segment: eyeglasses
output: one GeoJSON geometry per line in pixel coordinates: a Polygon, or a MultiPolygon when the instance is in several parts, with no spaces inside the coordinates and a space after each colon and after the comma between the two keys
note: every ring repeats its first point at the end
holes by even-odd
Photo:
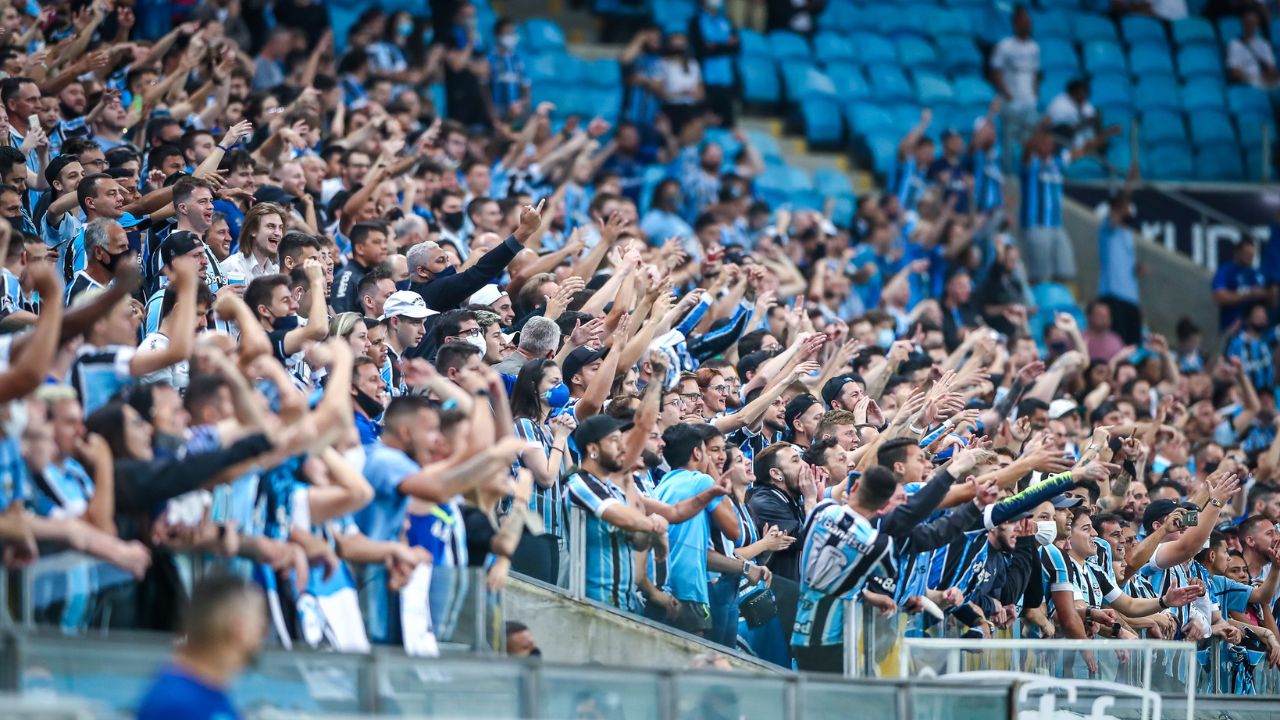
{"type": "Polygon", "coordinates": [[[476,337],[482,335],[482,330],[477,327],[458,331],[457,337],[476,337]]]}
{"type": "Polygon", "coordinates": [[[82,161],[81,165],[89,166],[102,167],[106,167],[109,163],[104,159],[98,159],[96,160],[82,161]]]}
{"type": "Polygon", "coordinates": [[[677,395],[676,402],[682,405],[695,403],[701,399],[701,395],[698,393],[689,393],[685,394],[684,393],[677,395]]]}
{"type": "Polygon", "coordinates": [[[714,392],[721,394],[727,393],[729,390],[729,385],[725,384],[719,384],[721,385],[711,386],[710,389],[714,392]]]}

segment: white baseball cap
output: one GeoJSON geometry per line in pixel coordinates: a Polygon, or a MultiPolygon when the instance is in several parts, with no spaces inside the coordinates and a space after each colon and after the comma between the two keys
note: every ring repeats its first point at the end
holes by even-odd
{"type": "Polygon", "coordinates": [[[508,293],[500,289],[498,285],[494,284],[488,284],[483,287],[472,295],[469,299],[468,304],[488,306],[495,302],[508,293]]]}
{"type": "Polygon", "coordinates": [[[1052,400],[1048,409],[1048,415],[1050,419],[1058,419],[1070,413],[1077,411],[1078,407],[1077,403],[1071,400],[1063,398],[1052,400]]]}
{"type": "Polygon", "coordinates": [[[384,321],[392,317],[404,316],[414,319],[424,319],[438,313],[428,308],[420,294],[413,291],[397,291],[389,296],[384,305],[384,312],[379,320],[384,321]]]}

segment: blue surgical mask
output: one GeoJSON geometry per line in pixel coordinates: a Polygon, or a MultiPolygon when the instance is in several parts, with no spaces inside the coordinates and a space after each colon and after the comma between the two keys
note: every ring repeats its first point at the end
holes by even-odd
{"type": "Polygon", "coordinates": [[[414,24],[412,20],[402,21],[397,24],[397,33],[400,37],[407,38],[413,34],[414,24]]]}
{"type": "Polygon", "coordinates": [[[295,315],[286,315],[288,316],[278,317],[273,321],[273,329],[277,331],[290,331],[298,327],[300,322],[299,316],[295,315]]]}
{"type": "Polygon", "coordinates": [[[559,383],[544,393],[544,399],[552,410],[559,410],[564,408],[568,403],[570,399],[570,392],[567,386],[563,383],[559,383]]]}
{"type": "Polygon", "coordinates": [[[889,328],[885,328],[878,331],[877,336],[877,345],[883,349],[888,350],[892,345],[896,338],[896,336],[893,330],[889,328]]]}

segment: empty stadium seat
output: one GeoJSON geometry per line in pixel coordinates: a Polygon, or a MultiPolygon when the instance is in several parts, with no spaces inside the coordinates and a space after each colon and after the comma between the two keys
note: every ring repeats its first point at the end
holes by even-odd
{"type": "Polygon", "coordinates": [[[1237,143],[1236,131],[1230,119],[1225,112],[1218,110],[1203,110],[1189,116],[1189,123],[1190,133],[1193,144],[1202,149],[1209,145],[1230,145],[1233,150],[1237,143]]]}
{"type": "Polygon", "coordinates": [[[870,89],[860,68],[849,63],[834,63],[827,66],[827,73],[833,84],[836,97],[842,104],[851,100],[862,99],[870,97],[870,89]]]}
{"type": "Polygon", "coordinates": [[[1139,44],[1131,47],[1129,54],[1129,68],[1134,77],[1139,78],[1155,74],[1166,75],[1172,77],[1175,73],[1174,65],[1170,51],[1166,46],[1151,44],[1139,44]]]}
{"type": "Polygon", "coordinates": [[[1232,85],[1227,89],[1228,101],[1228,106],[1233,114],[1238,117],[1248,115],[1260,115],[1269,116],[1271,112],[1270,102],[1265,92],[1254,87],[1241,85],[1232,85]]]}
{"type": "Polygon", "coordinates": [[[571,85],[581,82],[585,82],[589,73],[588,63],[583,59],[567,53],[554,54],[555,62],[556,81],[566,85],[571,85]]]}
{"type": "Polygon", "coordinates": [[[814,185],[817,191],[828,197],[854,197],[855,193],[851,182],[847,174],[830,168],[819,168],[814,171],[814,185]]]}
{"type": "Polygon", "coordinates": [[[1041,70],[1046,73],[1057,72],[1067,72],[1078,75],[1081,67],[1079,57],[1074,46],[1069,40],[1061,38],[1050,38],[1038,41],[1041,49],[1041,70]]]}
{"type": "Polygon", "coordinates": [[[891,172],[895,165],[899,138],[894,134],[878,134],[867,138],[867,144],[874,172],[882,177],[886,177],[891,172]]]}
{"type": "Polygon", "coordinates": [[[835,101],[822,98],[805,98],[800,107],[804,126],[805,139],[809,144],[826,146],[838,144],[843,139],[843,122],[835,101]]]}
{"type": "Polygon", "coordinates": [[[927,33],[932,36],[937,37],[948,35],[971,37],[974,33],[970,18],[965,12],[958,10],[934,10],[926,15],[924,19],[924,26],[927,33]]]}
{"type": "Polygon", "coordinates": [[[621,69],[617,60],[610,58],[600,58],[586,62],[587,80],[598,87],[610,88],[618,86],[622,83],[621,69]]]}
{"type": "Polygon", "coordinates": [[[1144,145],[1153,146],[1172,143],[1186,144],[1187,139],[1186,130],[1180,114],[1166,110],[1144,110],[1140,116],[1140,135],[1144,145]]]}
{"type": "Polygon", "coordinates": [[[847,33],[856,30],[874,29],[872,25],[866,21],[866,17],[857,6],[850,2],[844,1],[830,3],[820,16],[817,25],[818,27],[836,32],[847,33]]]}
{"type": "MultiPolygon", "coordinates": [[[[1042,12],[1032,11],[1032,24],[1034,37],[1039,43],[1049,38],[1058,38],[1070,41],[1074,39],[1072,16],[1069,12],[1058,10],[1053,10],[1042,12]]],[[[1007,22],[1002,28],[1002,35],[1009,35],[1009,26],[1007,22]]]]}
{"type": "Polygon", "coordinates": [[[810,59],[811,53],[807,41],[799,34],[788,31],[774,31],[769,34],[767,39],[771,55],[776,60],[780,61],[786,59],[810,59]]]}
{"type": "Polygon", "coordinates": [[[1112,41],[1097,40],[1084,43],[1083,48],[1084,65],[1091,75],[1103,72],[1127,72],[1127,65],[1119,44],[1112,41]]]}
{"type": "Polygon", "coordinates": [[[1177,61],[1179,76],[1185,80],[1197,77],[1207,76],[1221,79],[1224,75],[1222,59],[1217,48],[1203,45],[1193,45],[1179,50],[1177,54],[1177,61]]]}
{"type": "Polygon", "coordinates": [[[1080,43],[1103,41],[1118,44],[1118,39],[1113,22],[1106,16],[1083,13],[1074,15],[1072,27],[1073,38],[1080,43]]]}
{"type": "Polygon", "coordinates": [[[1234,118],[1241,144],[1247,148],[1261,148],[1264,132],[1273,144],[1277,141],[1273,119],[1269,115],[1249,114],[1234,118]]]}
{"type": "Polygon", "coordinates": [[[1139,43],[1158,43],[1167,47],[1167,39],[1163,24],[1155,18],[1140,16],[1126,16],[1121,19],[1121,31],[1125,41],[1131,45],[1139,43]]]}
{"type": "Polygon", "coordinates": [[[1146,110],[1156,110],[1161,109],[1177,112],[1181,110],[1180,90],[1179,86],[1172,76],[1155,75],[1140,77],[1134,92],[1134,106],[1146,110]]]}
{"type": "Polygon", "coordinates": [[[525,61],[526,72],[531,83],[535,86],[544,82],[555,82],[557,75],[557,53],[544,53],[532,56],[525,61]]]}
{"type": "Polygon", "coordinates": [[[769,42],[759,33],[750,29],[745,28],[738,31],[739,41],[739,54],[743,57],[771,57],[772,53],[770,49],[769,42]]]}
{"type": "Polygon", "coordinates": [[[955,97],[950,83],[946,77],[940,74],[926,71],[914,72],[914,78],[917,100],[925,107],[935,107],[942,104],[955,102],[955,97]]]}
{"type": "Polygon", "coordinates": [[[914,99],[915,91],[900,68],[895,65],[879,65],[868,69],[868,77],[874,96],[884,101],[914,99]]]}
{"type": "Polygon", "coordinates": [[[562,30],[556,22],[550,20],[535,18],[527,21],[522,28],[527,49],[535,53],[557,50],[562,51],[565,47],[565,38],[562,30]]]}
{"type": "Polygon", "coordinates": [[[770,59],[763,57],[741,57],[738,62],[738,72],[741,79],[743,90],[743,98],[746,103],[771,104],[779,102],[781,98],[781,90],[775,66],[770,59]]]}
{"type": "MultiPolygon", "coordinates": [[[[834,84],[826,74],[812,65],[805,65],[797,70],[793,70],[790,77],[787,73],[788,64],[784,64],[783,71],[785,94],[789,102],[807,102],[811,99],[822,99],[834,102],[837,96],[834,84]]],[[[804,61],[790,61],[798,65],[804,61]]]]}
{"type": "Polygon", "coordinates": [[[776,161],[781,162],[783,159],[781,148],[776,138],[769,133],[757,130],[750,130],[746,133],[751,144],[767,162],[776,161]]]}
{"type": "Polygon", "coordinates": [[[845,113],[851,131],[859,135],[866,136],[889,133],[895,131],[894,118],[884,107],[861,102],[847,104],[845,113]]]}
{"type": "Polygon", "coordinates": [[[1071,179],[1076,180],[1097,180],[1104,179],[1108,176],[1106,170],[1098,159],[1092,156],[1088,156],[1079,159],[1069,165],[1066,170],[1066,176],[1071,179]]]}
{"type": "Polygon", "coordinates": [[[922,38],[914,36],[904,36],[898,38],[896,44],[897,57],[900,64],[906,69],[913,70],[934,68],[938,63],[938,54],[931,44],[922,38]]]}
{"type": "Polygon", "coordinates": [[[1219,18],[1217,22],[1217,29],[1221,45],[1224,47],[1232,40],[1239,38],[1242,34],[1242,24],[1239,17],[1230,16],[1219,18]]]}
{"type": "Polygon", "coordinates": [[[821,63],[853,61],[857,58],[853,47],[846,38],[831,32],[822,32],[816,36],[814,44],[814,58],[821,63]]]}
{"type": "Polygon", "coordinates": [[[881,33],[896,39],[910,35],[922,35],[921,19],[932,13],[936,8],[922,4],[912,4],[898,5],[881,6],[878,27],[881,33]]]}
{"type": "Polygon", "coordinates": [[[955,78],[952,85],[955,101],[960,104],[967,105],[988,105],[994,96],[994,89],[985,79],[977,75],[966,75],[955,78]]]}
{"type": "Polygon", "coordinates": [[[1238,181],[1245,178],[1245,170],[1239,153],[1233,148],[1204,149],[1197,153],[1195,161],[1195,179],[1206,181],[1238,181]]]}
{"type": "Polygon", "coordinates": [[[1194,165],[1191,153],[1187,147],[1171,145],[1148,150],[1141,159],[1142,171],[1145,177],[1158,180],[1186,180],[1194,177],[1194,165]]]}
{"type": "Polygon", "coordinates": [[[849,38],[849,44],[856,49],[857,58],[864,66],[868,66],[886,63],[894,63],[898,60],[895,46],[890,41],[879,35],[867,32],[853,33],[849,38]]]}
{"type": "Polygon", "coordinates": [[[971,38],[964,35],[938,36],[935,41],[939,51],[940,63],[951,72],[957,72],[981,70],[984,64],[983,57],[971,38]]]}
{"type": "Polygon", "coordinates": [[[1131,86],[1125,74],[1115,73],[1109,73],[1096,76],[1090,81],[1091,101],[1097,107],[1132,107],[1133,101],[1131,86]]]}
{"type": "Polygon", "coordinates": [[[1179,48],[1195,45],[1203,45],[1216,48],[1217,44],[1217,38],[1213,27],[1208,21],[1198,17],[1189,17],[1173,21],[1170,25],[1175,42],[1179,48]]]}
{"type": "Polygon", "coordinates": [[[1218,79],[1205,76],[1192,78],[1185,83],[1182,88],[1181,94],[1184,110],[1191,111],[1202,109],[1220,109],[1226,106],[1224,87],[1218,79]]]}

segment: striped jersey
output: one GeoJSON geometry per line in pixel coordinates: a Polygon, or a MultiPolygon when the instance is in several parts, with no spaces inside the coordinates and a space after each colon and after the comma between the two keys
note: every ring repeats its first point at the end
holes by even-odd
{"type": "Polygon", "coordinates": [[[119,390],[132,382],[130,364],[137,349],[127,346],[110,346],[98,347],[83,344],[78,350],[69,373],[69,382],[78,395],[86,417],[111,400],[119,390]]]}
{"type": "Polygon", "coordinates": [[[978,150],[973,153],[970,160],[970,170],[974,179],[974,195],[975,209],[979,212],[988,212],[1003,207],[1003,175],[1001,170],[998,152],[994,148],[987,151],[978,150]]]}
{"type": "Polygon", "coordinates": [[[927,185],[924,170],[919,167],[913,155],[908,157],[897,164],[890,182],[890,191],[898,198],[899,204],[903,212],[910,212],[916,209],[927,185]]]}
{"type": "Polygon", "coordinates": [[[586,548],[586,593],[589,598],[624,610],[635,611],[637,603],[630,531],[612,525],[603,518],[604,512],[615,505],[626,505],[626,496],[623,490],[606,479],[598,478],[584,470],[579,470],[568,478],[566,489],[571,502],[588,513],[584,540],[586,548]]]}
{"type": "MultiPolygon", "coordinates": [[[[1138,570],[1150,583],[1156,597],[1162,597],[1171,589],[1189,585],[1197,578],[1204,580],[1207,588],[1208,584],[1208,576],[1198,562],[1192,561],[1167,568],[1160,568],[1155,564],[1159,553],[1159,546],[1150,561],[1138,570]]],[[[1178,620],[1179,626],[1184,626],[1191,618],[1191,604],[1169,609],[1178,620]]]]}
{"type": "Polygon", "coordinates": [[[987,529],[981,528],[969,532],[961,539],[933,552],[930,562],[928,581],[928,587],[936,589],[955,587],[962,591],[966,603],[974,599],[974,594],[990,577],[987,561],[990,549],[987,529]]]}
{"type": "Polygon", "coordinates": [[[1230,357],[1239,358],[1243,369],[1257,390],[1274,388],[1275,384],[1275,372],[1272,349],[1272,345],[1275,340],[1274,331],[1261,337],[1248,330],[1238,332],[1232,337],[1227,345],[1226,354],[1230,357]]]}
{"type": "MultiPolygon", "coordinates": [[[[552,485],[548,488],[535,483],[529,502],[529,509],[540,514],[543,519],[545,533],[558,537],[566,537],[566,517],[565,500],[561,480],[565,472],[564,457],[562,452],[560,467],[556,468],[552,485]]],[[[554,441],[554,437],[548,425],[526,417],[515,418],[514,428],[515,434],[522,439],[541,446],[543,453],[549,457],[554,441]]],[[[518,456],[511,467],[514,474],[524,465],[518,456]]]]}
{"type": "Polygon", "coordinates": [[[1082,594],[1079,587],[1075,584],[1068,560],[1056,546],[1050,545],[1039,549],[1046,609],[1046,615],[1052,616],[1055,608],[1052,599],[1052,593],[1065,591],[1071,593],[1075,599],[1082,599],[1082,594]]]}
{"type": "Polygon", "coordinates": [[[755,454],[772,444],[783,441],[783,431],[769,431],[766,427],[762,426],[759,432],[756,432],[745,426],[727,435],[726,444],[737,445],[749,465],[754,460],[755,454]]]}
{"type": "Polygon", "coordinates": [[[843,644],[844,600],[857,596],[872,573],[879,572],[894,576],[892,539],[878,530],[866,519],[844,504],[826,500],[814,510],[807,523],[801,559],[799,602],[791,644],[797,647],[833,646],[843,644]]]}
{"type": "Polygon", "coordinates": [[[1022,179],[1023,196],[1021,206],[1021,225],[1025,228],[1035,228],[1039,227],[1056,228],[1062,226],[1062,213],[1064,172],[1069,156],[1065,151],[1061,154],[1042,158],[1032,155],[1027,157],[1024,163],[1022,179]]]}

